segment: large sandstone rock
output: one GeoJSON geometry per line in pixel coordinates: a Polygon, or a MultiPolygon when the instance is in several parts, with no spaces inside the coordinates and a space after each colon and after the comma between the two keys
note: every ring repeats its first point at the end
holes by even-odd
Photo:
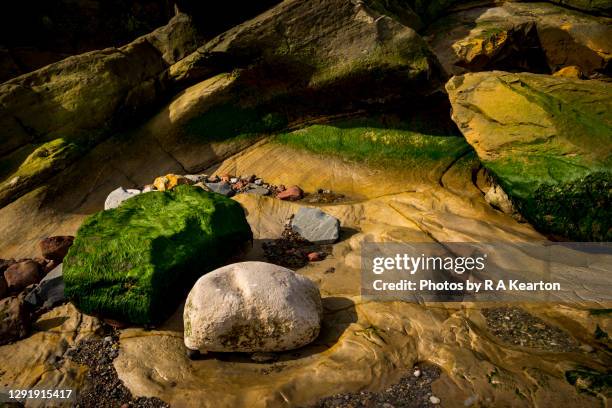
{"type": "Polygon", "coordinates": [[[5,205],[54,174],[60,171],[107,135],[113,129],[150,108],[164,92],[164,71],[194,48],[197,41],[195,31],[191,29],[191,19],[180,13],[165,26],[120,48],[108,48],[71,57],[11,80],[0,85],[0,123],[4,136],[0,142],[0,161],[4,167],[0,173],[0,207],[5,205]]]}
{"type": "Polygon", "coordinates": [[[322,315],[322,306],[318,288],[308,279],[280,266],[261,262],[243,262],[222,267],[204,276],[198,280],[189,294],[184,311],[185,345],[191,350],[226,352],[264,352],[289,350],[301,347],[313,341],[319,334],[322,315]]]}
{"type": "Polygon", "coordinates": [[[425,34],[431,47],[447,72],[453,74],[475,71],[499,69],[509,71],[526,71],[540,73],[554,72],[567,66],[576,66],[587,76],[598,74],[610,74],[612,49],[609,39],[612,35],[612,28],[609,18],[588,15],[550,4],[542,3],[522,3],[506,2],[500,5],[470,8],[453,12],[428,28],[425,34]]]}
{"type": "Polygon", "coordinates": [[[600,81],[586,81],[532,74],[513,74],[501,72],[486,72],[454,77],[446,85],[453,108],[453,118],[486,167],[490,170],[504,190],[516,203],[521,214],[541,230],[579,240],[598,240],[609,241],[612,237],[612,198],[611,194],[612,152],[612,84],[600,81]]]}
{"type": "MultiPolygon", "coordinates": [[[[357,79],[375,73],[381,78],[392,73],[403,72],[395,79],[407,81],[433,76],[433,63],[424,42],[414,30],[394,18],[397,14],[380,14],[386,12],[384,7],[371,8],[366,3],[341,0],[291,0],[284,2],[255,18],[228,31],[205,44],[189,56],[171,67],[170,76],[176,81],[192,81],[211,76],[230,66],[245,66],[256,62],[268,72],[267,81],[290,80],[291,87],[302,87],[321,88],[333,83],[357,79]],[[272,78],[269,74],[271,68],[279,73],[272,78]]],[[[275,84],[275,92],[287,93],[286,85],[282,87],[275,84]]]]}
{"type": "Polygon", "coordinates": [[[608,16],[612,15],[612,3],[608,0],[550,0],[551,2],[577,9],[598,14],[603,14],[608,16]]]}
{"type": "Polygon", "coordinates": [[[72,247],[64,260],[63,269],[66,295],[74,304],[85,312],[132,323],[142,324],[159,323],[171,313],[198,277],[206,271],[216,268],[230,256],[239,251],[244,244],[253,238],[241,205],[220,195],[206,192],[196,187],[181,185],[169,191],[144,193],[132,198],[116,209],[100,212],[88,218],[79,229],[72,247]]]}

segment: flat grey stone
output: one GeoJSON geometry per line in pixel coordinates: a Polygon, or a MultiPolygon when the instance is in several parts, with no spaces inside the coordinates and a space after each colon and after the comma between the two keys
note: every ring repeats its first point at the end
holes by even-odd
{"type": "Polygon", "coordinates": [[[105,201],[104,209],[107,210],[119,207],[120,204],[126,200],[135,196],[141,193],[141,191],[136,189],[124,189],[122,186],[111,192],[107,197],[105,201]]]}
{"type": "Polygon", "coordinates": [[[259,186],[255,184],[249,184],[249,189],[245,191],[245,193],[258,195],[265,196],[271,193],[270,192],[267,188],[266,188],[259,186]]]}
{"type": "Polygon", "coordinates": [[[209,175],[203,174],[192,174],[188,175],[185,175],[184,177],[191,181],[193,184],[201,182],[205,182],[208,176],[209,175]]]}
{"type": "Polygon", "coordinates": [[[40,282],[35,289],[30,292],[25,298],[25,301],[36,308],[51,308],[65,301],[64,291],[63,270],[62,264],[60,264],[47,274],[40,282]]]}
{"type": "Polygon", "coordinates": [[[340,221],[336,218],[316,208],[302,207],[291,221],[291,225],[294,231],[298,233],[304,238],[311,242],[321,244],[328,244],[336,242],[339,238],[340,226],[340,221]]]}
{"type": "Polygon", "coordinates": [[[216,193],[224,195],[228,197],[230,197],[234,195],[234,191],[231,187],[231,185],[226,182],[219,182],[217,183],[205,183],[208,188],[212,191],[216,193]]]}

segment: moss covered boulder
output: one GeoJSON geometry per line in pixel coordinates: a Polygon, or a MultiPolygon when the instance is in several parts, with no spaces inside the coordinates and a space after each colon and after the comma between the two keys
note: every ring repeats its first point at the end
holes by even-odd
{"type": "Polygon", "coordinates": [[[542,231],[578,240],[611,241],[612,234],[612,84],[600,81],[587,81],[533,74],[513,74],[502,72],[486,72],[453,77],[446,86],[453,108],[453,118],[486,167],[491,171],[525,217],[542,231]]]}
{"type": "Polygon", "coordinates": [[[118,208],[98,213],[88,218],[80,228],[73,245],[64,261],[65,293],[75,305],[85,312],[138,324],[153,324],[161,321],[172,313],[194,283],[201,275],[222,265],[227,258],[241,249],[243,245],[252,239],[252,234],[240,204],[223,196],[186,185],[181,185],[170,191],[145,193],[131,199],[118,208]]]}

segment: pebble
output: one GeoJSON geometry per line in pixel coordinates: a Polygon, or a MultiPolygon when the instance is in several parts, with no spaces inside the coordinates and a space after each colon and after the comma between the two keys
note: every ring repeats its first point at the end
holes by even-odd
{"type": "Polygon", "coordinates": [[[124,189],[122,186],[110,192],[105,201],[104,208],[106,210],[117,208],[120,204],[126,200],[131,198],[141,193],[141,191],[136,189],[124,189]]]}
{"type": "Polygon", "coordinates": [[[256,179],[254,182],[255,185],[261,186],[263,184],[263,180],[261,179],[256,179]]]}
{"type": "Polygon", "coordinates": [[[206,186],[212,191],[216,193],[224,195],[228,197],[232,196],[235,192],[234,191],[231,187],[231,185],[226,182],[222,181],[223,182],[215,183],[206,183],[206,186]]]}
{"type": "Polygon", "coordinates": [[[307,255],[309,262],[317,262],[323,260],[321,253],[317,252],[312,252],[307,255]]]}
{"type": "Polygon", "coordinates": [[[270,192],[269,190],[263,187],[252,184],[249,189],[245,191],[245,193],[259,195],[265,196],[269,194],[270,192]]]}
{"type": "MultiPolygon", "coordinates": [[[[285,200],[294,201],[303,198],[304,193],[302,189],[298,186],[292,186],[278,193],[276,197],[281,200],[285,200]]],[[[281,188],[281,186],[279,186],[279,191],[281,188]]]]}
{"type": "Polygon", "coordinates": [[[238,182],[240,180],[236,177],[231,177],[233,178],[230,178],[229,182],[232,184],[234,184],[238,182]]]}
{"type": "Polygon", "coordinates": [[[435,405],[440,404],[441,401],[440,398],[437,397],[433,395],[429,397],[429,401],[433,404],[435,405]]]}
{"type": "Polygon", "coordinates": [[[421,376],[421,371],[418,369],[416,369],[413,374],[415,378],[416,377],[417,378],[421,376]]]}

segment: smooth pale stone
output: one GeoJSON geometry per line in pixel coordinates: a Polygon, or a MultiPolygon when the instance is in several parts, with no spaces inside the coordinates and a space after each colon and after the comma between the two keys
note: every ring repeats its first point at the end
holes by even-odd
{"type": "Polygon", "coordinates": [[[133,197],[141,193],[141,191],[136,189],[124,189],[123,187],[119,187],[108,195],[105,201],[104,209],[107,210],[111,209],[116,208],[123,202],[128,199],[133,197]]]}
{"type": "Polygon", "coordinates": [[[184,339],[186,347],[193,350],[221,352],[269,352],[290,350],[301,347],[313,341],[319,334],[322,315],[322,304],[318,288],[312,281],[281,266],[262,262],[244,262],[225,266],[209,273],[200,278],[189,293],[184,310],[184,339]]]}

